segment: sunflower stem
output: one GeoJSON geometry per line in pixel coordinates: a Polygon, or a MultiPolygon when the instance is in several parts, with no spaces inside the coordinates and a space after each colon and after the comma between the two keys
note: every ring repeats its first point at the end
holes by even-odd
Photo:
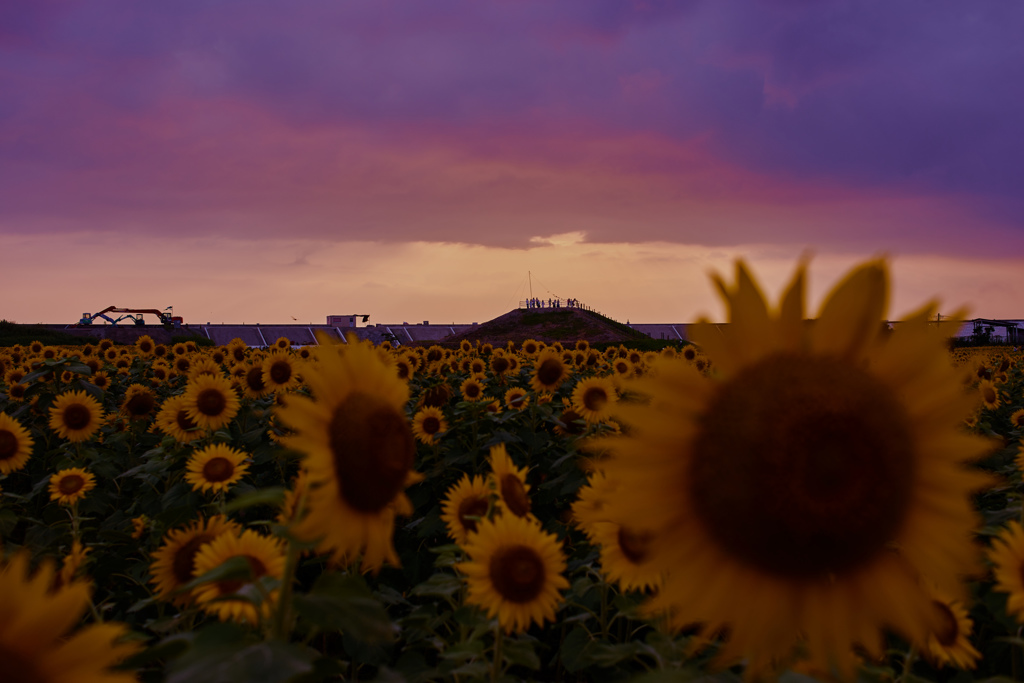
{"type": "Polygon", "coordinates": [[[903,668],[897,683],[906,683],[909,679],[910,673],[917,658],[917,652],[916,647],[912,646],[907,652],[904,657],[903,668]]]}
{"type": "Polygon", "coordinates": [[[502,672],[502,661],[503,657],[502,650],[502,631],[500,623],[496,623],[495,628],[495,636],[491,676],[492,683],[496,682],[501,678],[502,672]]]}
{"type": "Polygon", "coordinates": [[[609,636],[608,621],[608,592],[609,588],[607,582],[602,580],[601,589],[600,620],[602,640],[608,640],[609,636]]]}
{"type": "Polygon", "coordinates": [[[71,518],[72,526],[72,535],[74,541],[80,541],[80,525],[77,510],[78,506],[78,502],[76,501],[71,504],[69,513],[71,518]]]}
{"type": "Polygon", "coordinates": [[[273,636],[278,639],[285,640],[287,634],[290,630],[291,610],[291,600],[293,577],[299,555],[299,551],[295,543],[289,539],[284,574],[278,597],[278,603],[273,630],[273,636]]]}

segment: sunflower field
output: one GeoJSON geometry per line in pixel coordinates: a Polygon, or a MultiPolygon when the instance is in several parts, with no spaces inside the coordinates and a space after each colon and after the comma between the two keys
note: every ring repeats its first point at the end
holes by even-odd
{"type": "Polygon", "coordinates": [[[871,261],[848,273],[809,323],[802,266],[775,305],[768,302],[744,264],[738,262],[734,282],[714,279],[729,309],[729,325],[698,324],[694,344],[654,351],[539,342],[398,348],[350,340],[294,349],[285,338],[268,347],[161,345],[144,336],[133,345],[50,346],[39,342],[0,349],[0,680],[21,683],[146,681],[176,683],[367,681],[641,681],[728,680],[927,681],[1015,680],[1024,674],[1024,483],[1024,356],[1009,347],[951,350],[930,306],[887,330],[888,273],[884,261],[871,261]]]}

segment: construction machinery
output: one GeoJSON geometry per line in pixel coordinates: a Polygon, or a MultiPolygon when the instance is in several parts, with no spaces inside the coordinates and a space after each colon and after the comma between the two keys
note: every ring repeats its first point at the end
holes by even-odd
{"type": "Polygon", "coordinates": [[[142,326],[146,324],[143,314],[151,314],[157,317],[160,324],[167,328],[179,329],[183,322],[182,317],[173,315],[173,307],[168,307],[162,311],[155,309],[138,309],[110,306],[96,313],[84,313],[76,326],[81,327],[91,326],[96,319],[100,318],[109,322],[112,326],[116,326],[124,320],[130,320],[133,325],[142,326]],[[107,314],[122,314],[115,318],[107,314]]]}

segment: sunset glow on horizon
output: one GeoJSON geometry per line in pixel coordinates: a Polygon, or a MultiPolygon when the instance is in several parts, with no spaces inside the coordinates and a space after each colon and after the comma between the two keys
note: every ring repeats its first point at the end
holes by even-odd
{"type": "Polygon", "coordinates": [[[1024,318],[1024,134],[1024,91],[1014,86],[1024,75],[1024,7],[994,2],[903,4],[684,2],[432,2],[178,3],[47,1],[0,8],[0,248],[9,289],[0,306],[0,318],[22,322],[73,322],[108,305],[173,309],[188,322],[322,322],[328,314],[369,313],[372,322],[484,322],[526,299],[531,277],[535,296],[575,297],[623,322],[683,322],[724,315],[707,276],[746,258],[773,300],[804,253],[811,253],[810,311],[856,261],[884,254],[893,266],[892,318],[936,297],[949,313],[964,304],[981,317],[1024,318]]]}

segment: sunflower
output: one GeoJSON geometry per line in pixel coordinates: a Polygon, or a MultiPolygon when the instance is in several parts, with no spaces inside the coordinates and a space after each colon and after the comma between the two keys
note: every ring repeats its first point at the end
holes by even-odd
{"type": "Polygon", "coordinates": [[[286,351],[291,348],[291,342],[288,338],[284,337],[279,337],[272,346],[279,350],[286,351]]]}
{"type": "Polygon", "coordinates": [[[90,438],[100,427],[105,417],[103,410],[95,399],[83,391],[63,393],[57,397],[50,411],[49,427],[61,437],[73,442],[81,442],[90,438]]]}
{"type": "Polygon", "coordinates": [[[963,605],[958,601],[936,594],[933,598],[932,605],[938,616],[936,620],[937,626],[928,637],[925,656],[939,666],[951,665],[959,669],[974,669],[981,655],[973,646],[969,638],[974,624],[963,605]]]}
{"type": "Polygon", "coordinates": [[[131,519],[133,529],[130,536],[135,540],[141,540],[150,521],[147,516],[143,515],[131,519]]]}
{"type": "Polygon", "coordinates": [[[1008,593],[1006,612],[1016,617],[1019,623],[1024,623],[1024,530],[1019,522],[1011,521],[995,540],[989,551],[989,558],[993,565],[997,591],[1008,593]]]}
{"type": "Polygon", "coordinates": [[[349,344],[342,355],[334,352],[324,353],[316,370],[303,375],[315,399],[290,394],[279,412],[280,420],[297,433],[287,439],[287,446],[305,454],[304,466],[309,470],[311,483],[320,485],[310,491],[308,499],[309,514],[294,529],[302,538],[322,538],[322,548],[331,550],[335,563],[351,560],[361,552],[363,567],[376,570],[386,561],[399,564],[392,542],[395,514],[408,515],[414,510],[403,489],[423,478],[412,470],[416,443],[403,408],[409,397],[409,385],[397,377],[393,366],[381,361],[375,350],[363,344],[349,344]]]}
{"type": "Polygon", "coordinates": [[[226,492],[231,485],[237,483],[247,471],[249,466],[245,461],[249,455],[224,444],[213,444],[193,453],[187,464],[187,472],[185,479],[196,491],[217,493],[226,492]]]}
{"type": "Polygon", "coordinates": [[[261,365],[263,383],[270,391],[284,391],[298,386],[299,381],[292,357],[288,353],[276,352],[267,357],[261,365]]]}
{"type": "Polygon", "coordinates": [[[126,391],[121,407],[122,412],[131,420],[146,420],[154,411],[159,406],[156,397],[150,389],[140,384],[132,384],[126,391]]]}
{"type": "Polygon", "coordinates": [[[570,401],[563,399],[563,409],[558,418],[557,424],[553,428],[556,434],[564,436],[577,436],[583,433],[586,428],[584,417],[574,409],[570,401]]]}
{"type": "Polygon", "coordinates": [[[466,401],[474,402],[484,400],[486,397],[484,393],[484,384],[476,377],[470,377],[461,383],[460,390],[463,396],[466,401]]]}
{"type": "Polygon", "coordinates": [[[981,401],[985,408],[992,410],[998,408],[1001,404],[1001,399],[999,390],[994,383],[988,380],[983,380],[979,386],[979,392],[981,397],[981,401]]]}
{"type": "Polygon", "coordinates": [[[217,430],[231,422],[239,410],[240,402],[228,378],[204,375],[189,383],[184,394],[185,406],[189,416],[201,429],[217,430]]]}
{"type": "Polygon", "coordinates": [[[505,404],[510,410],[524,410],[529,403],[529,395],[525,389],[515,387],[505,392],[504,398],[505,404]]]}
{"type": "Polygon", "coordinates": [[[248,347],[245,342],[238,338],[234,338],[227,346],[227,350],[228,356],[236,362],[243,362],[246,360],[248,353],[248,347]]]}
{"type": "Polygon", "coordinates": [[[236,366],[236,370],[240,370],[241,381],[240,382],[244,395],[250,398],[261,398],[271,393],[272,389],[264,380],[263,364],[260,362],[254,362],[249,364],[240,364],[236,366]]]}
{"type": "Polygon", "coordinates": [[[508,454],[504,444],[498,444],[491,447],[489,454],[489,463],[492,471],[489,480],[489,484],[499,497],[498,508],[504,510],[508,510],[513,516],[536,519],[530,512],[531,504],[528,494],[531,487],[526,482],[527,468],[517,468],[508,454]]]}
{"type": "Polygon", "coordinates": [[[611,521],[606,509],[609,498],[616,487],[616,482],[609,480],[602,469],[596,469],[590,473],[587,484],[578,489],[577,499],[572,505],[572,521],[593,543],[597,543],[596,539],[598,526],[611,521]]]}
{"type": "Polygon", "coordinates": [[[196,555],[201,548],[222,534],[236,535],[241,533],[241,526],[223,516],[216,516],[206,520],[200,518],[184,528],[172,530],[165,535],[161,547],[152,554],[153,562],[149,568],[158,599],[171,602],[180,606],[192,601],[189,593],[178,593],[180,589],[198,576],[194,568],[196,555]]]}
{"type": "Polygon", "coordinates": [[[291,488],[286,491],[277,520],[279,524],[286,525],[301,518],[305,508],[304,501],[309,489],[309,478],[307,470],[300,470],[292,482],[291,488]]]}
{"type": "Polygon", "coordinates": [[[531,386],[536,392],[547,391],[554,391],[568,376],[568,371],[561,357],[561,353],[553,348],[549,348],[540,352],[534,363],[534,371],[530,381],[531,386]]]}
{"type": "Polygon", "coordinates": [[[195,574],[199,576],[219,566],[229,559],[241,557],[249,563],[251,580],[233,579],[202,584],[193,591],[195,601],[205,611],[223,621],[234,621],[255,623],[268,614],[279,592],[275,589],[269,593],[269,602],[263,602],[259,610],[250,600],[240,597],[232,599],[240,590],[265,576],[277,579],[283,578],[286,558],[282,542],[278,539],[264,536],[253,530],[247,530],[238,535],[225,532],[200,548],[195,556],[195,574]]]}
{"type": "Polygon", "coordinates": [[[29,459],[32,453],[34,441],[27,430],[22,426],[18,420],[0,411],[0,473],[6,475],[23,468],[29,459]]]}
{"type": "Polygon", "coordinates": [[[573,390],[572,397],[572,403],[577,413],[590,423],[602,422],[610,417],[611,411],[617,401],[617,394],[613,384],[608,378],[598,377],[591,377],[580,381],[573,390]]]}
{"type": "Polygon", "coordinates": [[[84,498],[86,493],[96,487],[95,476],[81,468],[68,468],[59,471],[50,477],[49,490],[51,501],[56,501],[63,505],[71,505],[84,498]]]}
{"type": "Polygon", "coordinates": [[[34,574],[30,573],[28,553],[20,552],[0,565],[0,651],[3,655],[3,679],[9,681],[39,683],[55,683],[69,681],[88,683],[129,683],[137,680],[133,672],[109,670],[125,657],[137,650],[136,646],[119,642],[129,631],[125,625],[113,622],[90,625],[71,633],[73,626],[79,622],[89,605],[91,588],[87,581],[75,581],[54,588],[55,572],[52,563],[44,562],[34,574]]]}
{"type": "Polygon", "coordinates": [[[111,383],[109,375],[104,371],[100,371],[93,374],[89,379],[92,384],[102,390],[105,390],[110,387],[111,383]]]}
{"type": "Polygon", "coordinates": [[[165,400],[154,421],[155,426],[164,433],[172,437],[179,443],[188,443],[202,436],[202,431],[189,415],[184,395],[176,395],[165,400]]]}
{"type": "Polygon", "coordinates": [[[446,382],[425,388],[421,391],[418,404],[423,407],[442,407],[448,403],[452,396],[452,390],[446,382]]]}
{"type": "Polygon", "coordinates": [[[646,609],[669,614],[674,624],[703,623],[711,630],[730,629],[722,658],[746,657],[752,673],[791,657],[800,642],[811,661],[849,675],[854,665],[852,645],[860,642],[873,654],[881,654],[883,630],[889,626],[922,648],[937,619],[930,596],[915,579],[925,573],[943,592],[960,597],[960,579],[976,567],[971,535],[976,522],[969,495],[989,480],[962,464],[985,453],[991,445],[959,428],[973,406],[949,360],[941,331],[926,322],[936,316],[932,305],[913,315],[890,335],[882,335],[889,279],[884,261],[873,261],[856,268],[831,292],[813,326],[804,324],[804,267],[799,268],[777,311],[771,310],[745,266],[737,263],[737,286],[715,280],[730,310],[730,325],[723,330],[707,323],[695,325],[693,336],[714,363],[716,372],[706,379],[684,364],[665,364],[657,375],[630,382],[630,389],[651,400],[618,408],[628,434],[598,441],[612,456],[603,463],[608,477],[620,483],[608,502],[609,517],[629,528],[651,530],[651,566],[666,571],[665,583],[646,609]]]}
{"type": "Polygon", "coordinates": [[[23,367],[16,367],[7,371],[4,376],[5,383],[9,385],[19,383],[24,378],[27,373],[23,367]]]}
{"type": "Polygon", "coordinates": [[[446,524],[449,536],[459,545],[465,545],[470,533],[477,531],[479,521],[486,519],[491,507],[491,491],[484,476],[472,476],[467,473],[447,491],[446,497],[442,504],[441,520],[446,524]]]}
{"type": "Polygon", "coordinates": [[[200,375],[208,375],[216,377],[220,377],[224,375],[223,371],[219,364],[209,357],[197,357],[192,359],[191,365],[188,369],[188,376],[190,381],[195,381],[200,375]]]}
{"type": "Polygon", "coordinates": [[[55,588],[68,585],[73,581],[80,572],[84,566],[88,555],[91,551],[91,548],[85,548],[78,539],[73,541],[72,546],[67,555],[63,558],[60,569],[55,579],[55,588]]]}
{"type": "Polygon", "coordinates": [[[148,335],[143,335],[137,338],[134,345],[136,349],[142,356],[147,357],[152,356],[156,345],[153,339],[148,335]]]}
{"type": "Polygon", "coordinates": [[[628,378],[634,376],[636,368],[627,358],[616,358],[611,363],[611,367],[615,376],[619,378],[628,378]]]}
{"type": "Polygon", "coordinates": [[[465,602],[484,608],[490,618],[496,617],[506,633],[526,631],[532,623],[542,624],[555,619],[555,611],[561,600],[560,590],[568,589],[569,583],[562,574],[567,566],[564,555],[556,536],[547,532],[524,518],[504,515],[491,520],[481,520],[476,532],[470,534],[464,549],[470,560],[455,565],[466,577],[468,592],[465,602]]]}
{"type": "Polygon", "coordinates": [[[1024,409],[1019,409],[1011,414],[1009,420],[1013,427],[1020,429],[1024,427],[1024,409]]]}
{"type": "Polygon", "coordinates": [[[426,407],[417,412],[413,417],[412,426],[412,432],[416,439],[425,444],[430,445],[437,442],[439,434],[448,430],[448,425],[440,409],[431,407],[426,407]]]}
{"type": "Polygon", "coordinates": [[[179,375],[188,375],[192,364],[190,359],[186,356],[179,355],[172,358],[172,366],[175,372],[179,375]]]}
{"type": "Polygon", "coordinates": [[[28,387],[25,383],[12,383],[7,388],[7,398],[11,401],[16,402],[20,402],[24,400],[28,387]]]}
{"type": "Polygon", "coordinates": [[[622,590],[640,590],[655,589],[661,584],[661,570],[651,563],[651,545],[655,535],[649,531],[631,529],[623,525],[611,522],[600,522],[593,525],[593,540],[600,545],[600,561],[603,572],[607,579],[618,584],[622,590]]]}
{"type": "Polygon", "coordinates": [[[415,375],[416,369],[416,362],[405,355],[401,355],[396,360],[396,369],[398,377],[403,380],[409,380],[415,375]]]}

